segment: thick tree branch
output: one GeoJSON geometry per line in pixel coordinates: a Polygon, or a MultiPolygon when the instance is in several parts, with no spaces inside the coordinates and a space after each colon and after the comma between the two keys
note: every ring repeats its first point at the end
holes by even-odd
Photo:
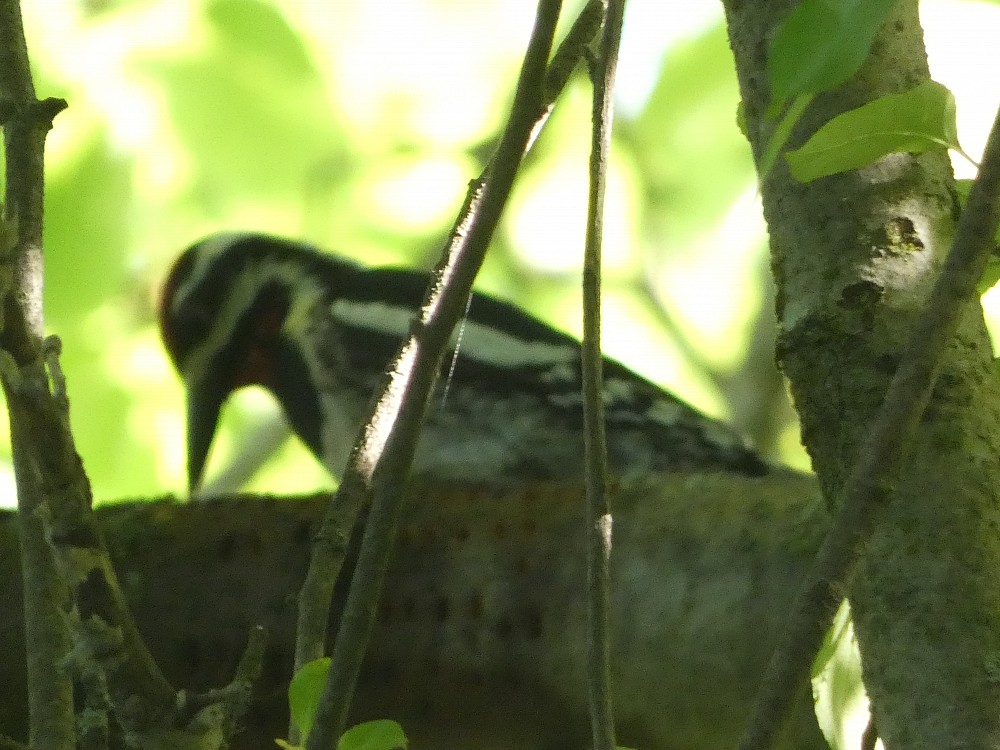
{"type": "MultiPolygon", "coordinates": [[[[489,489],[417,481],[408,489],[404,520],[352,713],[352,722],[391,717],[401,722],[413,747],[425,750],[548,750],[590,746],[585,641],[587,626],[583,486],[576,482],[489,489]]],[[[615,554],[612,559],[614,695],[619,742],[627,747],[705,750],[733,747],[749,713],[756,680],[780,631],[783,613],[824,533],[826,517],[814,477],[775,470],[757,479],[738,474],[673,472],[621,484],[615,495],[615,554]]],[[[228,497],[197,503],[143,502],[102,506],[97,513],[142,632],[172,683],[199,686],[219,685],[231,676],[250,627],[259,621],[271,632],[263,674],[244,722],[248,732],[233,738],[233,750],[261,750],[283,733],[288,720],[287,690],[296,614],[292,593],[300,584],[309,553],[305,541],[323,513],[325,499],[228,497]]],[[[0,731],[22,739],[23,689],[22,637],[15,610],[0,620],[0,642],[14,645],[0,652],[0,683],[9,689],[0,705],[0,731]]],[[[0,600],[19,600],[11,514],[0,513],[0,600]]],[[[825,747],[808,702],[803,702],[783,750],[818,750],[825,747]]],[[[336,595],[331,620],[337,622],[347,579],[336,595]]]]}
{"type": "Polygon", "coordinates": [[[790,622],[765,675],[758,711],[741,745],[744,750],[756,750],[770,747],[827,631],[845,592],[849,591],[862,550],[894,495],[904,463],[948,347],[956,332],[959,319],[976,296],[976,288],[994,246],[993,238],[1000,220],[1000,114],[999,110],[969,200],[958,224],[953,246],[928,302],[917,323],[858,462],[847,479],[836,505],[838,511],[832,528],[820,550],[805,586],[796,602],[790,622]]]}

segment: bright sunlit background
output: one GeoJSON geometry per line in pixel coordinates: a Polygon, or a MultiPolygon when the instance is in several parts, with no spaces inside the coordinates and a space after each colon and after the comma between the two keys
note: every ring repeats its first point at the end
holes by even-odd
{"type": "MultiPolygon", "coordinates": [[[[158,287],[172,259],[189,243],[212,230],[253,228],[300,237],[371,264],[429,265],[436,256],[470,178],[480,171],[502,122],[534,13],[530,0],[282,0],[80,0],[23,4],[39,96],[64,96],[70,108],[58,116],[48,142],[46,315],[48,328],[62,337],[75,434],[98,501],[183,491],[184,479],[183,394],[159,344],[154,318],[158,287]]],[[[619,110],[606,220],[605,350],[703,409],[752,431],[745,390],[732,386],[732,376],[746,365],[747,343],[765,304],[766,243],[748,149],[736,126],[737,88],[717,0],[683,2],[630,1],[620,69],[619,110]]],[[[525,170],[481,278],[481,287],[520,302],[562,329],[580,331],[579,268],[582,247],[590,89],[581,76],[564,96],[525,170]]],[[[1000,6],[939,0],[924,4],[935,76],[956,92],[964,148],[978,155],[1000,93],[991,61],[1000,31],[1000,6]]],[[[331,485],[328,477],[293,440],[251,481],[251,488],[290,492],[331,485]]],[[[239,436],[275,409],[263,394],[250,391],[227,410],[213,465],[221,466],[239,436]]],[[[757,435],[782,459],[805,467],[794,426],[786,421],[777,435],[757,435]]],[[[8,446],[1,446],[0,504],[14,504],[8,446]]],[[[568,2],[564,17],[571,20],[580,3],[568,2]]]]}

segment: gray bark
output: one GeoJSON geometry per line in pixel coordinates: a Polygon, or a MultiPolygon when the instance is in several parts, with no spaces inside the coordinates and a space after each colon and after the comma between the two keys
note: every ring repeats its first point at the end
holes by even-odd
{"type": "MultiPolygon", "coordinates": [[[[943,367],[893,503],[868,546],[850,596],[878,731],[888,749],[994,747],[1000,744],[1000,682],[995,678],[1000,646],[1000,508],[997,489],[1000,485],[1000,394],[981,308],[971,304],[943,367]]],[[[781,159],[761,187],[778,289],[779,357],[791,384],[806,443],[825,494],[833,502],[861,444],[951,240],[955,216],[952,176],[945,152],[891,155],[868,168],[803,185],[793,181],[781,159]]],[[[871,56],[858,75],[842,87],[817,97],[792,137],[792,148],[833,116],[885,94],[907,90],[929,76],[915,1],[900,4],[877,38],[871,56]]],[[[752,146],[761,155],[772,126],[764,117],[769,92],[764,65],[768,41],[794,2],[730,2],[726,9],[752,146]]]]}

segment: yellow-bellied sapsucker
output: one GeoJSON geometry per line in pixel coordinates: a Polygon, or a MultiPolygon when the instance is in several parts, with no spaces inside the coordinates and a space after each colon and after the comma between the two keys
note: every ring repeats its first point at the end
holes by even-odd
{"type": "MultiPolygon", "coordinates": [[[[192,489],[200,482],[222,405],[234,389],[257,383],[273,392],[293,429],[333,474],[340,474],[380,375],[396,352],[425,293],[428,275],[414,270],[362,267],[298,242],[260,234],[216,234],[184,251],[167,278],[161,303],[160,322],[165,345],[186,385],[188,402],[188,471],[192,489]]],[[[472,296],[456,349],[448,357],[422,433],[412,471],[425,477],[495,484],[521,479],[564,479],[581,476],[583,461],[583,424],[579,343],[508,303],[478,292],[472,296]]],[[[768,467],[732,429],[704,415],[612,359],[604,359],[604,389],[609,467],[617,475],[675,470],[730,471],[759,475],[768,467]]]]}

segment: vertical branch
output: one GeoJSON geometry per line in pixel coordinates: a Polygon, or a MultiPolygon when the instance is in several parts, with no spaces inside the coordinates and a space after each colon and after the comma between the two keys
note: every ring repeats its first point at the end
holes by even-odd
{"type": "Polygon", "coordinates": [[[0,84],[0,100],[3,104],[6,178],[5,217],[16,234],[13,262],[15,294],[30,333],[37,341],[43,334],[42,293],[43,168],[44,142],[53,118],[66,104],[55,100],[38,102],[32,79],[18,0],[3,0],[0,6],[0,69],[3,73],[3,80],[0,84]]]}
{"type": "MultiPolygon", "coordinates": [[[[54,116],[66,103],[55,100],[38,102],[33,84],[18,0],[0,0],[0,115],[3,121],[6,186],[0,253],[0,307],[3,311],[3,329],[0,344],[21,365],[35,360],[43,328],[42,295],[43,159],[45,138],[54,116]]],[[[68,593],[58,574],[44,535],[43,521],[38,514],[43,505],[42,478],[30,458],[25,432],[11,414],[11,439],[17,487],[24,601],[29,710],[29,744],[38,750],[67,750],[75,745],[72,684],[62,664],[70,649],[70,638],[61,608],[67,604],[68,593]]]]}
{"type": "MultiPolygon", "coordinates": [[[[355,476],[349,485],[347,476],[335,501],[329,508],[314,542],[308,571],[300,593],[295,652],[295,672],[305,664],[323,655],[329,608],[335,582],[341,569],[349,540],[348,533],[363,504],[370,496],[360,477],[355,476]]],[[[545,77],[545,97],[535,113],[529,145],[548,119],[556,100],[564,88],[571,74],[585,57],[588,47],[600,28],[604,12],[600,0],[590,0],[580,13],[550,62],[545,77]]],[[[493,157],[485,172],[475,181],[454,225],[452,248],[465,236],[472,221],[470,214],[475,210],[478,187],[491,178],[493,163],[521,157],[506,153],[500,148],[493,157]]],[[[289,727],[289,738],[297,742],[297,726],[289,727]]],[[[479,242],[474,238],[465,238],[468,243],[479,242]]]]}
{"type": "Polygon", "coordinates": [[[594,82],[592,137],[589,177],[588,213],[583,274],[583,302],[582,382],[584,409],[586,467],[588,591],[588,676],[593,747],[597,750],[613,750],[616,744],[611,689],[610,638],[610,561],[613,519],[607,491],[607,460],[603,400],[603,379],[601,341],[601,266],[603,215],[613,116],[612,98],[625,4],[625,0],[609,0],[597,57],[591,73],[594,82]]]}
{"type": "MultiPolygon", "coordinates": [[[[0,234],[0,300],[3,327],[0,331],[0,376],[8,404],[18,497],[18,515],[24,585],[31,747],[37,750],[70,750],[77,745],[69,667],[91,678],[100,673],[102,697],[115,711],[119,726],[134,744],[146,746],[167,727],[178,748],[184,744],[178,730],[190,716],[213,721],[221,732],[211,735],[205,723],[191,722],[190,736],[210,735],[221,744],[235,723],[231,716],[244,706],[237,700],[205,698],[174,691],[147,650],[129,612],[91,509],[91,489],[70,433],[64,381],[58,363],[57,339],[43,342],[42,257],[45,137],[56,114],[67,105],[59,99],[36,100],[17,0],[0,0],[0,105],[5,141],[6,196],[0,234]],[[67,625],[75,626],[71,665],[71,640],[67,625]]],[[[245,671],[249,673],[255,661],[249,657],[245,671]]]]}

